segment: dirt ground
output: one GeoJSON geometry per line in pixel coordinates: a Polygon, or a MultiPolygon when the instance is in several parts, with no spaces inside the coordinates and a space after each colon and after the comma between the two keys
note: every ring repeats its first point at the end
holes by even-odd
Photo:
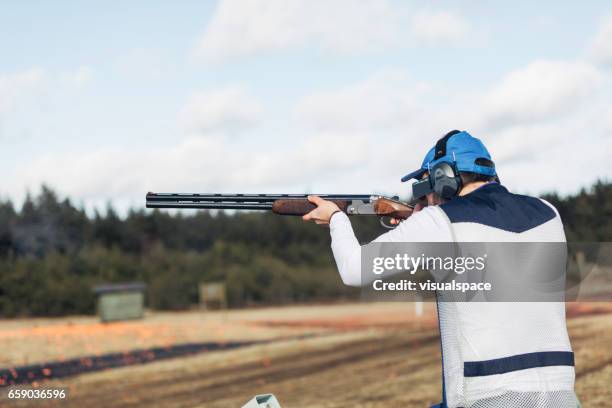
{"type": "MultiPolygon", "coordinates": [[[[89,348],[98,352],[117,351],[173,342],[277,338],[309,334],[313,337],[288,340],[224,351],[207,352],[192,356],[142,365],[126,367],[53,381],[40,385],[46,387],[68,387],[69,397],[66,401],[37,403],[36,406],[99,407],[240,407],[254,394],[272,392],[284,407],[426,407],[440,399],[440,352],[434,304],[425,304],[424,315],[416,317],[413,304],[378,303],[287,307],[225,312],[197,312],[149,315],[145,320],[103,326],[88,318],[0,322],[1,360],[19,365],[27,355],[28,362],[57,359],[60,354],[66,356],[78,355],[89,348]],[[5,345],[7,341],[20,351],[14,354],[5,345]]],[[[612,305],[604,303],[568,304],[569,329],[576,357],[578,394],[585,407],[611,407],[612,393],[612,305]]],[[[30,406],[5,399],[9,388],[0,388],[0,406],[30,406]]]]}

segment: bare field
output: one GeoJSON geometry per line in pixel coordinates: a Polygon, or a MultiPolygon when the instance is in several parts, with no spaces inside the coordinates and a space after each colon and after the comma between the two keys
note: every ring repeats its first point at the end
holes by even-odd
{"type": "MultiPolygon", "coordinates": [[[[0,341],[4,346],[8,340],[20,352],[13,354],[10,348],[2,347],[0,358],[20,365],[26,356],[29,362],[55,360],[61,355],[70,356],[114,351],[193,341],[213,341],[281,338],[309,334],[314,336],[223,351],[207,352],[193,356],[115,369],[47,382],[44,386],[65,386],[69,388],[69,400],[56,403],[37,403],[37,406],[106,407],[239,407],[254,394],[273,392],[285,407],[427,407],[440,399],[440,354],[434,304],[426,304],[423,316],[415,317],[413,305],[405,303],[361,304],[301,306],[223,312],[152,313],[145,320],[104,325],[87,318],[27,320],[0,322],[0,341]]],[[[608,407],[612,398],[612,305],[604,303],[568,304],[569,327],[577,363],[577,390],[584,406],[608,407]]],[[[3,388],[0,406],[10,403],[3,388]]],[[[13,402],[9,406],[29,406],[13,402]]]]}

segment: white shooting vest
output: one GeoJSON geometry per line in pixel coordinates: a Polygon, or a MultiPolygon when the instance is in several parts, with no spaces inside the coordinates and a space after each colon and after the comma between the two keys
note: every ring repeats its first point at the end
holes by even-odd
{"type": "MultiPolygon", "coordinates": [[[[444,398],[447,407],[504,408],[574,408],[579,405],[574,390],[575,371],[572,351],[566,327],[564,302],[438,302],[438,312],[442,346],[444,398]]],[[[448,221],[456,242],[565,242],[564,230],[558,212],[545,201],[536,198],[512,194],[499,184],[491,183],[464,197],[459,197],[439,206],[448,221]]]]}

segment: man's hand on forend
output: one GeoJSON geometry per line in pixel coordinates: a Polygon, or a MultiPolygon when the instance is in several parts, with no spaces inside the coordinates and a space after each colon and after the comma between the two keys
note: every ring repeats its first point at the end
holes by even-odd
{"type": "Polygon", "coordinates": [[[329,224],[331,216],[336,212],[341,211],[339,207],[334,202],[328,201],[318,196],[308,196],[309,201],[318,207],[306,214],[302,217],[304,221],[314,221],[316,224],[325,225],[329,224]]]}

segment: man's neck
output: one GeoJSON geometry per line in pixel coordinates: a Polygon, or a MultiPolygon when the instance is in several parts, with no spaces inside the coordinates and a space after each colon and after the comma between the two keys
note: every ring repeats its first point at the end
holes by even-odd
{"type": "Polygon", "coordinates": [[[462,188],[458,194],[460,196],[464,196],[472,192],[482,186],[489,183],[490,182],[483,181],[479,181],[477,182],[473,182],[466,185],[462,188]]]}

